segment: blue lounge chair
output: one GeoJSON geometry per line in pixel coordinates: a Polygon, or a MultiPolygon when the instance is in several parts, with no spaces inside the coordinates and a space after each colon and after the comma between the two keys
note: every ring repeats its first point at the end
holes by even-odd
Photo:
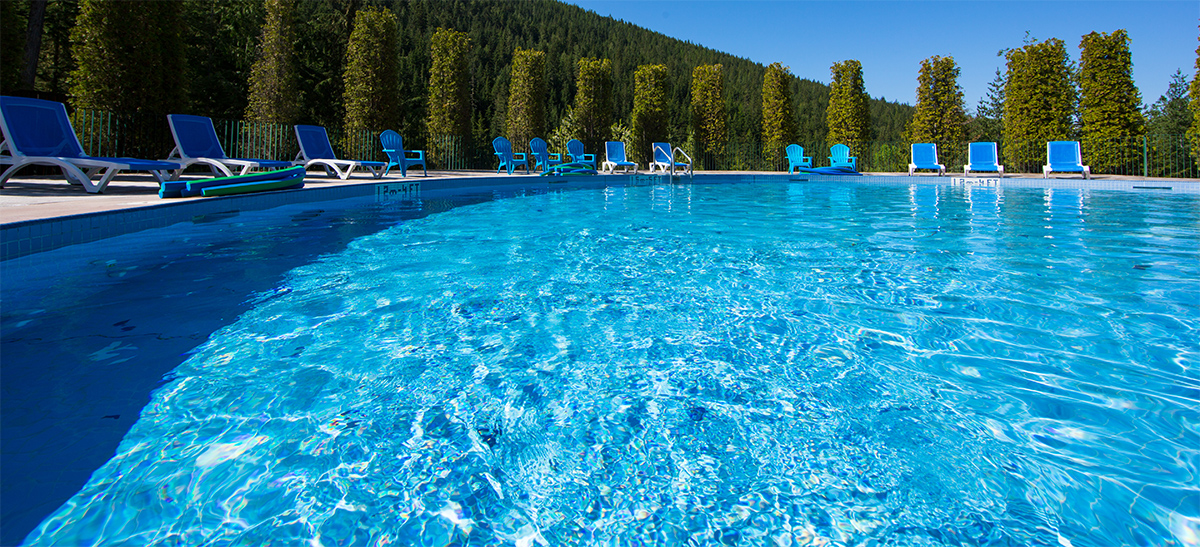
{"type": "Polygon", "coordinates": [[[493,140],[494,153],[499,158],[499,165],[497,171],[498,174],[501,169],[507,169],[508,174],[512,176],[514,169],[518,166],[524,166],[527,175],[529,172],[528,162],[525,153],[513,153],[510,141],[504,137],[498,137],[493,140]]]}
{"type": "Polygon", "coordinates": [[[632,168],[632,173],[636,173],[638,168],[637,164],[626,159],[625,143],[621,141],[607,141],[605,146],[606,150],[606,160],[603,164],[603,169],[608,170],[610,174],[615,172],[618,167],[624,172],[629,172],[632,168]]]}
{"type": "Polygon", "coordinates": [[[788,173],[790,174],[802,167],[805,168],[812,168],[812,158],[803,155],[804,149],[800,146],[796,144],[791,144],[786,147],[786,156],[789,162],[788,173]]]}
{"type": "Polygon", "coordinates": [[[88,193],[101,193],[119,171],[149,171],[161,185],[170,171],[180,167],[179,163],[128,158],[92,157],[85,154],[72,127],[64,105],[58,102],[20,97],[0,96],[0,129],[4,138],[0,143],[0,164],[12,164],[0,176],[0,188],[18,171],[28,165],[44,165],[60,167],[69,183],[83,185],[88,193]],[[98,182],[91,179],[100,174],[98,182]]]}
{"type": "Polygon", "coordinates": [[[1051,172],[1073,172],[1082,173],[1084,179],[1090,179],[1090,167],[1082,164],[1080,145],[1078,141],[1049,141],[1047,145],[1048,164],[1043,166],[1043,175],[1046,179],[1051,172]]]}
{"type": "Polygon", "coordinates": [[[583,163],[591,165],[594,170],[596,164],[596,158],[595,154],[588,154],[584,153],[584,144],[580,141],[576,139],[572,139],[567,143],[568,155],[572,163],[583,163]]]}
{"type": "Polygon", "coordinates": [[[908,166],[908,173],[911,177],[916,169],[924,169],[937,170],[940,177],[945,175],[945,166],[938,163],[936,143],[913,143],[911,146],[911,161],[908,166]]]}
{"type": "Polygon", "coordinates": [[[386,130],[381,133],[380,138],[383,151],[389,157],[383,176],[387,175],[393,166],[399,167],[402,177],[407,177],[407,167],[418,165],[422,167],[424,176],[428,175],[424,150],[405,150],[403,144],[402,137],[396,132],[392,130],[386,130]],[[409,154],[416,154],[416,157],[409,157],[409,154]]]}
{"type": "Polygon", "coordinates": [[[546,141],[539,137],[535,137],[529,142],[530,152],[535,161],[534,171],[540,169],[545,171],[554,166],[562,163],[560,153],[549,153],[546,141]]]}
{"type": "Polygon", "coordinates": [[[316,166],[322,167],[329,176],[336,176],[340,179],[344,180],[348,178],[356,168],[363,168],[369,171],[376,180],[382,176],[385,164],[381,162],[367,161],[342,160],[337,158],[333,151],[325,128],[320,126],[306,125],[295,125],[294,129],[299,143],[300,150],[293,161],[293,165],[302,165],[307,169],[316,166]]]}
{"type": "Polygon", "coordinates": [[[201,116],[172,114],[167,118],[176,145],[168,157],[166,161],[176,161],[182,166],[173,175],[172,180],[177,180],[186,168],[196,163],[208,165],[214,174],[218,173],[222,176],[233,176],[233,169],[240,169],[238,175],[246,175],[251,169],[260,168],[277,170],[292,167],[292,163],[287,161],[227,157],[219,141],[214,127],[210,118],[201,116]]]}
{"type": "Polygon", "coordinates": [[[844,144],[835,144],[830,149],[830,167],[838,168],[839,167],[845,167],[857,171],[856,160],[858,158],[849,156],[849,147],[844,144]]]}
{"type": "Polygon", "coordinates": [[[969,175],[972,171],[979,172],[998,172],[1000,177],[1004,177],[1004,166],[998,163],[997,143],[993,142],[974,142],[969,144],[968,153],[969,154],[968,163],[964,167],[964,174],[969,175]]]}
{"type": "Polygon", "coordinates": [[[669,172],[673,174],[677,168],[686,169],[689,176],[692,175],[692,164],[689,157],[687,162],[676,162],[670,143],[660,143],[652,143],[653,157],[648,170],[653,173],[657,168],[664,172],[669,172]]]}

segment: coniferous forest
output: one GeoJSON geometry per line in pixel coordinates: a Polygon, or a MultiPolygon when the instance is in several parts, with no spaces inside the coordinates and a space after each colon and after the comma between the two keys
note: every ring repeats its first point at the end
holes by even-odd
{"type": "MultiPolygon", "coordinates": [[[[669,135],[672,142],[686,141],[689,117],[689,87],[694,66],[723,64],[729,138],[736,142],[758,142],[761,138],[761,91],[765,65],[686,42],[552,0],[507,1],[426,0],[329,0],[300,2],[296,5],[295,54],[299,81],[297,122],[340,128],[344,123],[343,84],[347,44],[357,12],[374,5],[393,11],[399,23],[398,49],[400,126],[395,129],[422,145],[427,111],[427,85],[431,67],[430,38],[439,27],[467,33],[470,40],[469,65],[473,140],[479,143],[505,133],[512,56],[517,47],[545,52],[545,113],[547,132],[552,131],[567,112],[575,93],[577,62],[588,57],[610,59],[613,71],[613,120],[629,125],[634,93],[633,75],[639,65],[660,64],[669,67],[668,105],[669,135]]],[[[173,78],[187,85],[185,112],[223,119],[241,119],[246,111],[251,67],[255,61],[265,13],[262,0],[187,0],[182,3],[183,42],[186,46],[184,73],[173,78]]],[[[71,102],[71,73],[77,65],[71,54],[71,33],[80,4],[73,0],[47,2],[35,88],[43,97],[71,102]]],[[[829,89],[825,84],[792,77],[793,109],[799,141],[824,141],[829,89]]],[[[1,92],[9,93],[21,88],[19,71],[24,39],[29,13],[36,1],[3,1],[3,57],[19,62],[4,62],[1,92]]],[[[870,106],[875,139],[897,141],[914,108],[909,105],[872,99],[870,106]]]]}

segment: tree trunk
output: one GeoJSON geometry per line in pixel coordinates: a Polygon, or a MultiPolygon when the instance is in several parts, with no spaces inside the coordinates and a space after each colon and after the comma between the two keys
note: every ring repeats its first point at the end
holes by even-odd
{"type": "Polygon", "coordinates": [[[24,64],[21,76],[21,83],[24,88],[30,90],[34,89],[41,43],[47,0],[33,0],[31,3],[26,38],[26,44],[24,54],[24,64]]]}

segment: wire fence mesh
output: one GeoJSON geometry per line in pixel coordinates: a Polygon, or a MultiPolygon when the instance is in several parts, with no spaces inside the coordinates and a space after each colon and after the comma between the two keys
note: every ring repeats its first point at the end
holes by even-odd
{"type": "MultiPolygon", "coordinates": [[[[95,156],[130,157],[153,159],[166,158],[175,145],[164,115],[120,114],[98,110],[75,109],[71,115],[72,123],[87,154],[95,156]]],[[[1103,153],[1089,154],[1088,148],[1083,150],[1085,165],[1090,158],[1102,163],[1091,165],[1093,174],[1177,178],[1200,178],[1200,165],[1185,135],[1156,134],[1112,140],[1097,146],[1103,153]]],[[[290,161],[294,159],[299,149],[292,125],[213,119],[219,139],[228,156],[290,161]]],[[[697,170],[786,172],[788,165],[783,146],[750,142],[728,142],[721,153],[694,153],[697,170]]],[[[466,138],[455,136],[442,136],[429,139],[430,149],[427,154],[431,169],[449,170],[490,169],[496,167],[492,155],[466,138]]],[[[882,141],[847,142],[861,172],[906,172],[910,157],[910,143],[882,141]]],[[[347,160],[385,161],[377,131],[359,130],[347,132],[339,128],[327,128],[336,155],[347,160]]],[[[1008,173],[1041,173],[1046,154],[1044,142],[999,142],[1000,160],[1008,173]]],[[[938,143],[939,162],[946,166],[948,172],[961,172],[967,161],[967,142],[957,143],[938,143]]],[[[829,143],[817,142],[804,147],[804,155],[812,156],[814,167],[829,165],[829,143]]]]}

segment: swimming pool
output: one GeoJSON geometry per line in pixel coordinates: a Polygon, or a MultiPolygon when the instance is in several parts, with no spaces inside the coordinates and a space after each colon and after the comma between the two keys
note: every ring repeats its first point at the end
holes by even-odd
{"type": "MultiPolygon", "coordinates": [[[[63,248],[22,272],[4,271],[5,404],[15,363],[52,362],[42,381],[64,400],[76,390],[120,390],[131,377],[162,385],[93,425],[137,418],[111,457],[27,539],[29,544],[315,544],[332,545],[642,543],[750,544],[1191,545],[1200,541],[1198,480],[1200,201],[1196,195],[909,184],[809,183],[623,186],[499,199],[477,196],[407,208],[353,203],[251,214],[106,241],[98,250],[63,248]]],[[[50,403],[27,413],[54,412],[50,403]]]]}

